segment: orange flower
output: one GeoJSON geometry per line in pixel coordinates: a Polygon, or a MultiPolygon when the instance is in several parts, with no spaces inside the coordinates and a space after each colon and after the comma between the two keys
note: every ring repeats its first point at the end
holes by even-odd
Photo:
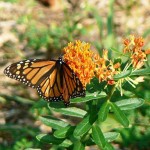
{"type": "Polygon", "coordinates": [[[99,82],[106,81],[107,81],[107,83],[111,85],[116,83],[114,82],[113,77],[113,76],[118,73],[117,70],[120,66],[120,64],[118,63],[114,65],[113,65],[112,61],[108,59],[108,50],[103,50],[103,54],[102,57],[104,58],[102,58],[98,55],[96,54],[94,58],[95,66],[96,64],[95,72],[96,76],[99,80],[99,82]]]}
{"type": "Polygon", "coordinates": [[[134,53],[131,55],[132,62],[131,60],[133,67],[138,69],[142,67],[144,65],[144,61],[146,61],[146,55],[143,51],[139,51],[134,53]]]}
{"type": "Polygon", "coordinates": [[[138,47],[143,47],[144,45],[144,39],[141,37],[135,37],[134,40],[135,46],[138,47]]]}
{"type": "Polygon", "coordinates": [[[145,50],[145,54],[150,54],[150,49],[146,49],[148,50],[145,50]]]}
{"type": "Polygon", "coordinates": [[[149,54],[150,52],[149,50],[143,51],[142,47],[144,46],[144,39],[141,37],[135,37],[134,35],[130,35],[130,38],[129,39],[125,39],[124,42],[124,44],[125,46],[123,51],[125,52],[123,53],[130,52],[130,55],[132,56],[130,56],[133,67],[137,69],[141,68],[144,64],[144,61],[148,60],[146,58],[146,54],[149,54]]]}
{"type": "Polygon", "coordinates": [[[84,42],[78,41],[76,41],[73,43],[70,42],[67,47],[64,48],[64,57],[63,55],[64,60],[76,74],[79,78],[83,85],[84,86],[86,86],[87,83],[90,83],[90,81],[94,76],[95,65],[92,59],[93,53],[90,49],[90,44],[84,42]]]}
{"type": "Polygon", "coordinates": [[[115,65],[114,63],[114,68],[116,69],[120,68],[120,63],[116,63],[115,65]]]}
{"type": "Polygon", "coordinates": [[[118,63],[114,65],[113,64],[108,58],[108,50],[103,50],[103,54],[101,58],[98,54],[93,53],[90,49],[90,44],[79,41],[75,41],[74,43],[69,43],[67,47],[64,48],[64,57],[63,55],[64,60],[76,74],[79,78],[83,85],[86,86],[87,83],[90,83],[90,81],[95,75],[99,80],[99,82],[106,81],[109,83],[107,84],[115,84],[115,80],[114,82],[113,77],[117,72],[116,70],[120,67],[120,64],[118,63]]]}

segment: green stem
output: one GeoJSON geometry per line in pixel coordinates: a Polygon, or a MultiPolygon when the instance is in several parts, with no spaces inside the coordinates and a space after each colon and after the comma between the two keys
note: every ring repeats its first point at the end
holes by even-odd
{"type": "Polygon", "coordinates": [[[107,98],[107,101],[110,101],[112,96],[115,91],[116,87],[116,84],[115,84],[112,89],[110,93],[107,98]]]}

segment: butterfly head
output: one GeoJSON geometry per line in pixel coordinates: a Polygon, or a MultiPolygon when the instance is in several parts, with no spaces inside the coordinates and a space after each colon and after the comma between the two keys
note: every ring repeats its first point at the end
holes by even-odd
{"type": "Polygon", "coordinates": [[[62,64],[64,62],[62,57],[61,55],[58,59],[59,63],[62,64]]]}

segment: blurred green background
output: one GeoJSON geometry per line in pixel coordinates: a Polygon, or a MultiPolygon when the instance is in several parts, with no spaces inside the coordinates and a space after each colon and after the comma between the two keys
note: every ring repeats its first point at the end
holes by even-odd
{"type": "MultiPolygon", "coordinates": [[[[40,99],[35,90],[27,87],[21,84],[16,81],[4,76],[3,71],[5,67],[12,63],[23,59],[38,58],[57,58],[62,52],[62,48],[67,45],[68,42],[79,40],[91,43],[93,50],[101,53],[104,48],[109,49],[111,54],[111,48],[115,48],[118,52],[122,50],[122,40],[131,34],[139,35],[144,37],[146,43],[145,48],[150,48],[150,4],[149,0],[130,0],[132,1],[106,0],[0,0],[0,149],[8,150],[11,149],[17,150],[24,149],[29,147],[43,149],[50,149],[50,146],[38,142],[35,137],[39,133],[48,133],[52,129],[44,125],[38,120],[38,116],[51,113],[47,107],[47,104],[44,100],[40,99]]],[[[150,150],[150,77],[146,77],[146,82],[142,83],[134,90],[136,94],[145,99],[146,99],[146,103],[140,108],[130,112],[129,117],[133,124],[130,129],[123,129],[118,127],[113,120],[113,124],[117,126],[113,130],[120,131],[121,135],[116,141],[111,144],[117,149],[146,150],[150,150]]],[[[112,123],[112,119],[105,123],[109,130],[109,124],[112,123]]],[[[109,56],[113,58],[119,55],[115,53],[109,56]]],[[[93,149],[97,149],[97,147],[87,147],[87,150],[93,149]]],[[[58,114],[55,114],[56,117],[62,117],[58,114]]]]}

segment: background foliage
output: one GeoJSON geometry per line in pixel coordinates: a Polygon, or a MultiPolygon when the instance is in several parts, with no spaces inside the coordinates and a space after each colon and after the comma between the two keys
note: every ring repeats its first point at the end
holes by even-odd
{"type": "MultiPolygon", "coordinates": [[[[102,52],[102,49],[106,48],[111,51],[111,48],[115,48],[117,52],[109,54],[112,59],[119,56],[122,47],[121,43],[123,38],[132,33],[143,36],[147,44],[145,47],[150,47],[150,20],[149,9],[150,5],[148,0],[132,1],[102,0],[103,1],[92,0],[67,0],[63,1],[59,0],[32,0],[28,1],[22,0],[1,0],[0,3],[0,89],[0,149],[12,149],[16,150],[32,148],[41,149],[63,149],[68,147],[72,149],[84,149],[85,144],[87,149],[103,148],[105,144],[107,149],[113,149],[112,146],[116,149],[126,149],[148,150],[150,143],[150,94],[149,89],[150,81],[150,77],[146,75],[145,82],[138,85],[135,89],[128,85],[124,85],[125,89],[125,95],[119,99],[119,93],[114,94],[113,102],[109,103],[105,102],[106,93],[97,93],[96,101],[88,101],[94,99],[93,92],[98,92],[103,89],[103,86],[93,79],[92,83],[87,88],[87,96],[83,99],[81,104],[81,99],[73,99],[70,108],[65,108],[60,102],[59,105],[54,103],[48,104],[37,95],[36,91],[4,76],[3,71],[8,64],[27,58],[57,58],[60,54],[63,47],[69,42],[78,39],[91,43],[94,51],[102,52]],[[133,105],[125,99],[135,96],[142,98],[140,99],[132,99],[133,105]],[[106,115],[110,105],[112,108],[108,115],[106,115]],[[113,113],[117,115],[118,120],[115,120],[113,113]],[[72,141],[75,143],[76,147],[72,147],[72,141]],[[116,101],[123,99],[125,100],[120,103],[116,101]],[[92,126],[96,119],[98,123],[92,126]],[[127,117],[130,121],[130,126],[128,120],[123,119],[127,117]],[[95,142],[98,146],[92,146],[95,142]],[[122,128],[129,126],[131,128],[122,128]],[[89,130],[88,134],[84,134],[89,130]],[[112,142],[111,146],[108,142],[112,142]],[[74,125],[77,125],[76,130],[74,125]],[[123,115],[121,110],[123,110],[123,115]]],[[[125,62],[126,58],[122,57],[125,62]]]]}

